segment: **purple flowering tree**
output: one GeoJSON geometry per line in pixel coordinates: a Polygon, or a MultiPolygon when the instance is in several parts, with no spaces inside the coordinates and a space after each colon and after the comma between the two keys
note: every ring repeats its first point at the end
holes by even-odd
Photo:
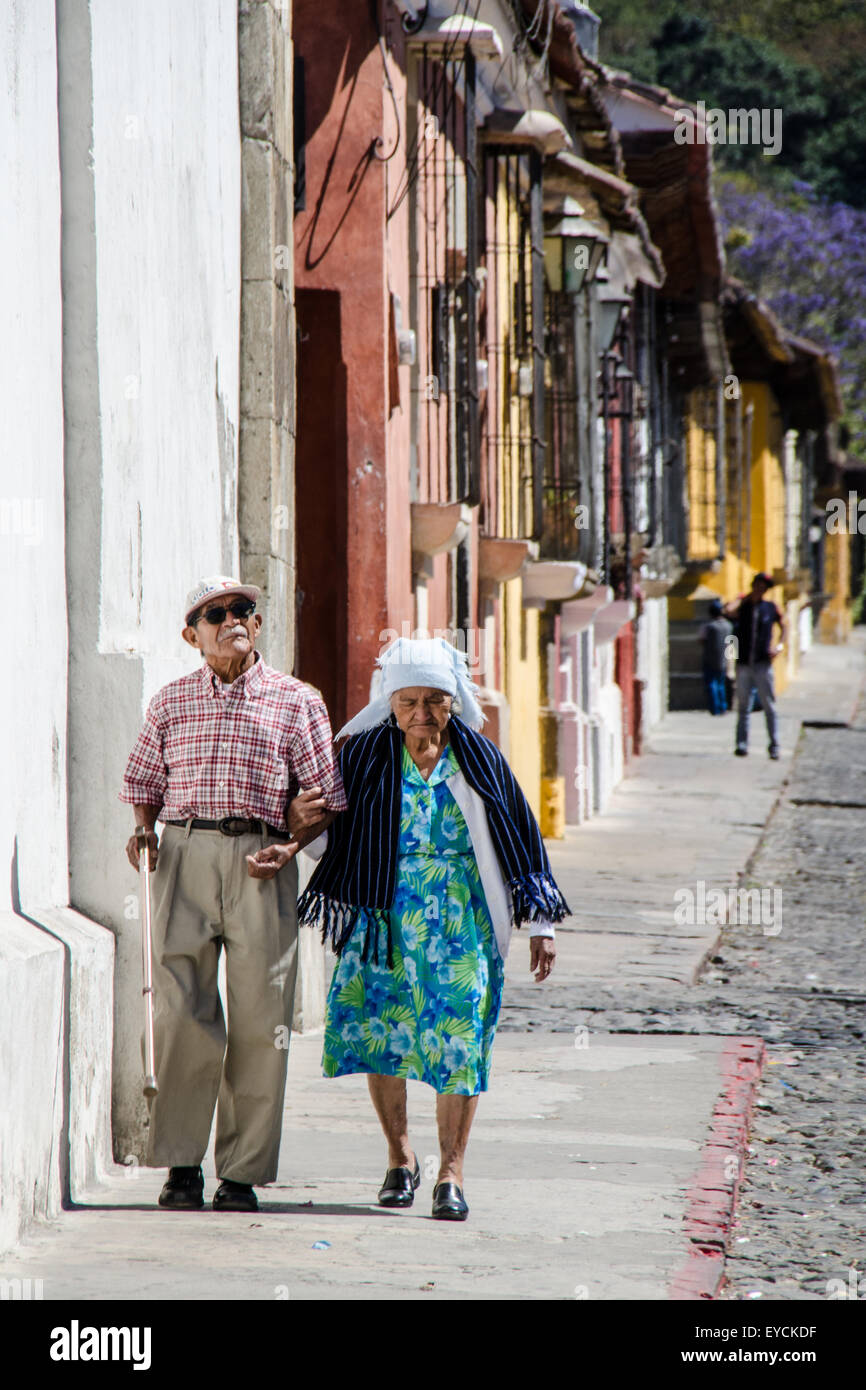
{"type": "Polygon", "coordinates": [[[768,302],[786,328],[830,350],[838,360],[848,452],[866,461],[866,213],[842,203],[829,204],[818,201],[810,184],[794,180],[789,191],[759,190],[749,178],[721,175],[717,180],[716,191],[724,231],[729,270],[768,302]]]}

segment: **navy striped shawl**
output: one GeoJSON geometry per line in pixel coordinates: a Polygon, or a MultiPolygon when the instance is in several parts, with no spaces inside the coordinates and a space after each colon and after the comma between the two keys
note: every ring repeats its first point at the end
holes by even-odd
{"type": "MultiPolygon", "coordinates": [[[[392,959],[389,911],[395,894],[402,799],[402,733],[393,714],[388,723],[348,738],[337,757],[349,807],[329,825],[329,845],[298,902],[298,922],[313,925],[323,919],[322,941],[329,939],[338,956],[357,925],[360,908],[366,908],[367,932],[362,955],[366,961],[371,947],[377,964],[379,928],[386,932],[389,965],[392,959]]],[[[539,826],[507,761],[491,741],[468,727],[459,717],[453,714],[448,725],[450,744],[467,782],[483,800],[493,843],[511,899],[513,925],[540,920],[559,922],[571,912],[554,880],[539,826]]]]}

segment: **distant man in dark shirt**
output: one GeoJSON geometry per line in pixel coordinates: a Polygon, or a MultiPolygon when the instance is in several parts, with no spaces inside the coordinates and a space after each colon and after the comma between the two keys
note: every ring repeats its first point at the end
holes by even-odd
{"type": "Polygon", "coordinates": [[[725,676],[728,639],[733,632],[733,624],[723,615],[721,599],[712,599],[708,608],[709,621],[701,627],[699,637],[703,645],[702,669],[709,711],[714,716],[726,713],[728,708],[727,691],[725,676]]]}
{"type": "Polygon", "coordinates": [[[748,731],[752,692],[756,689],[765,714],[769,743],[769,756],[776,760],[779,755],[772,661],[783,650],[786,632],[783,615],[775,604],[764,597],[774,583],[769,575],[759,572],[753,580],[750,594],[733,603],[726,605],[723,611],[734,619],[734,629],[737,645],[737,668],[736,691],[737,707],[736,756],[746,756],[748,752],[748,731]],[[780,630],[779,642],[773,646],[773,629],[777,624],[780,630]]]}

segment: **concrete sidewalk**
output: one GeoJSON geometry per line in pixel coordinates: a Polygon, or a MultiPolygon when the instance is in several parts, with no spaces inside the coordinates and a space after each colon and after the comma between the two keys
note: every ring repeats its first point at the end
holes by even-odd
{"type": "MultiPolygon", "coordinates": [[[[320,1076],[321,1038],[305,1036],[292,1039],[280,1179],[263,1192],[260,1214],[168,1213],[154,1207],[164,1173],[139,1169],[113,1179],[2,1262],[2,1276],[42,1278],[45,1299],[520,1299],[627,1298],[661,1300],[685,1257],[682,1230],[683,1194],[694,1172],[719,1085],[719,1039],[595,1037],[589,1048],[577,1048],[569,1036],[527,1039],[508,1033],[498,1039],[492,1089],[481,1101],[467,1164],[466,1191],[472,1214],[466,1224],[435,1223],[430,1217],[431,1182],[426,1176],[410,1212],[386,1212],[374,1203],[385,1165],[382,1140],[362,1076],[327,1081],[320,1076]]],[[[411,1131],[425,1175],[437,1160],[432,1095],[421,1083],[410,1083],[411,1131]]]]}
{"type": "Polygon", "coordinates": [[[577,1033],[568,1019],[576,981],[603,994],[607,983],[651,981],[682,994],[715,944],[716,929],[673,926],[673,892],[702,878],[712,887],[734,882],[752,854],[790,765],[801,717],[829,722],[849,718],[863,678],[863,633],[847,648],[815,647],[800,681],[781,703],[783,759],[768,761],[762,727],[753,729],[751,757],[734,759],[732,719],[685,712],[667,716],[604,815],[549,846],[555,870],[576,915],[560,932],[556,975],[542,987],[528,979],[528,942],[517,936],[510,956],[491,1090],[481,1101],[467,1161],[466,1193],[472,1212],[465,1226],[432,1222],[428,1210],[436,1151],[432,1092],[417,1083],[410,1084],[411,1133],[426,1175],[411,1212],[384,1212],[374,1202],[385,1167],[383,1143],[362,1076],[325,1081],[319,1070],[321,1038],[311,1034],[292,1038],[281,1169],[256,1216],[163,1212],[154,1207],[163,1172],[120,1168],[82,1204],[34,1232],[16,1254],[0,1261],[0,1277],[42,1279],[45,1299],[613,1299],[666,1300],[693,1250],[683,1218],[701,1206],[699,1173],[708,1173],[707,1139],[726,1084],[722,1070],[728,1037],[577,1033]],[[553,1029],[524,1031],[521,1016],[542,993],[557,1009],[553,1029]]]}

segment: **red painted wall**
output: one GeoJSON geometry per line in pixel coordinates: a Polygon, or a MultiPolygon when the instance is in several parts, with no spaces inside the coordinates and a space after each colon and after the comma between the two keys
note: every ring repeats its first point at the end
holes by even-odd
{"type": "Polygon", "coordinates": [[[313,396],[298,400],[297,479],[298,584],[305,592],[298,675],[329,691],[335,703],[329,712],[336,726],[366,702],[380,632],[387,626],[386,533],[386,454],[388,313],[383,242],[385,189],[382,164],[370,156],[371,142],[382,126],[382,72],[369,5],[324,6],[313,0],[296,0],[293,13],[295,54],[304,61],[306,104],[306,210],[295,213],[295,277],[299,308],[298,395],[310,387],[313,396]],[[336,528],[345,538],[344,545],[322,525],[325,495],[334,502],[336,528]],[[326,314],[315,311],[317,291],[331,307],[326,314]],[[323,584],[324,570],[336,570],[323,584]]]}
{"type": "Polygon", "coordinates": [[[296,0],[293,12],[295,53],[304,62],[306,208],[295,213],[295,275],[299,325],[298,364],[297,512],[298,582],[305,595],[300,616],[298,674],[324,690],[335,727],[366,704],[375,661],[392,632],[413,621],[409,495],[410,366],[397,364],[392,294],[401,297],[404,325],[410,319],[407,221],[411,201],[406,198],[392,217],[397,180],[406,163],[404,39],[394,7],[380,6],[388,42],[384,59],[371,5],[357,0],[339,6],[296,0]],[[385,81],[383,62],[401,115],[398,127],[385,81]]]}
{"type": "Polygon", "coordinates": [[[639,709],[635,699],[635,679],[636,661],[634,624],[630,621],[620,631],[615,640],[615,652],[614,657],[615,669],[614,678],[622,693],[622,708],[624,760],[628,762],[639,748],[639,738],[637,724],[639,709]]]}

